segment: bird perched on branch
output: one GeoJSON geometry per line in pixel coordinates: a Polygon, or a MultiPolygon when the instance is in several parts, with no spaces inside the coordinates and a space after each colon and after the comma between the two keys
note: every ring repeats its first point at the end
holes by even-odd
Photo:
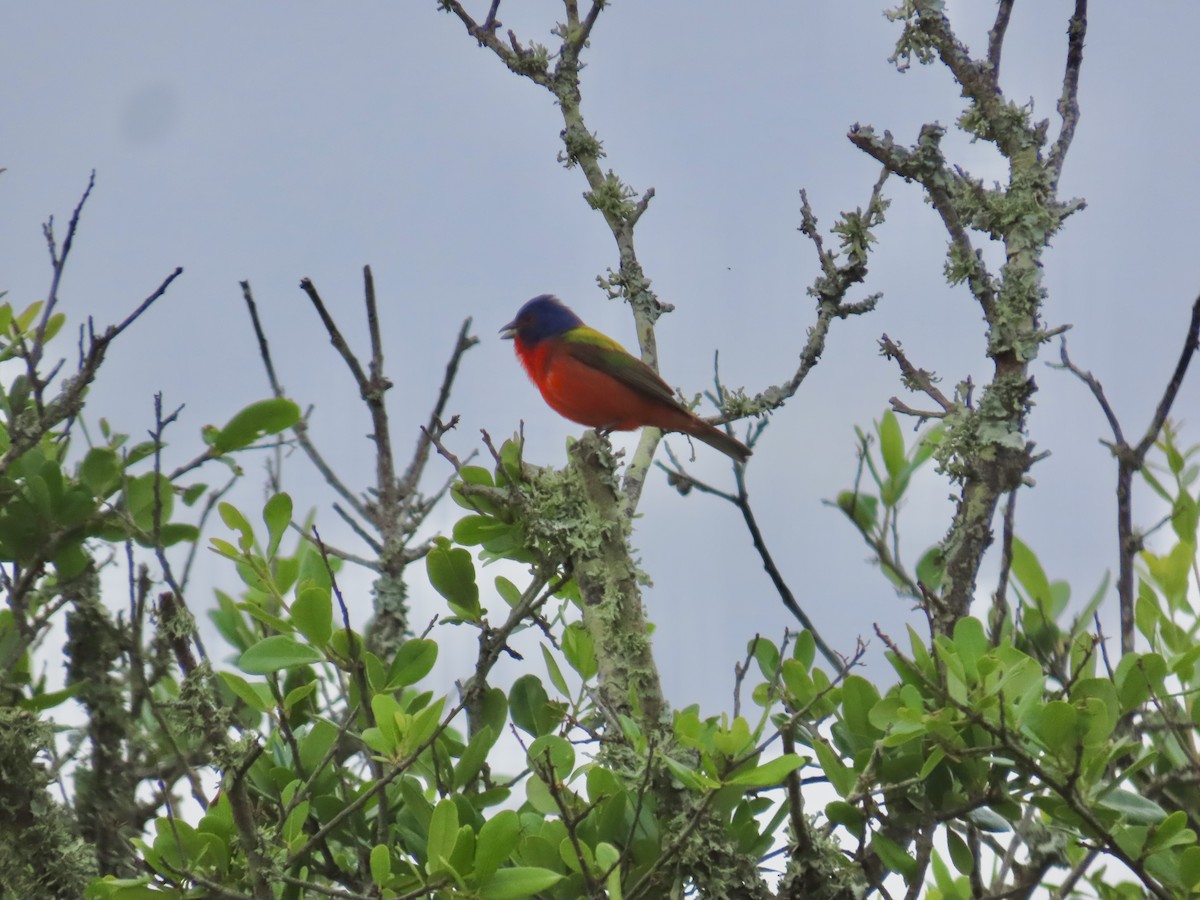
{"type": "Polygon", "coordinates": [[[752,451],[744,444],[695,415],[675,398],[675,394],[656,372],[609,337],[589,327],[556,297],[547,294],[533,298],[522,307],[513,321],[501,328],[501,337],[513,340],[516,355],[550,407],[569,420],[605,431],[625,431],[647,426],[691,435],[743,464],[752,451]]]}

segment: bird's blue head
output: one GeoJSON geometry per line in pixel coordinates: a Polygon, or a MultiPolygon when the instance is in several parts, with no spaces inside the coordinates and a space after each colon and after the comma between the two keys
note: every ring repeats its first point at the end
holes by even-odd
{"type": "Polygon", "coordinates": [[[533,346],[545,339],[559,336],[583,324],[581,319],[553,295],[545,294],[531,299],[519,311],[516,317],[499,331],[503,339],[519,338],[521,343],[526,346],[533,346]]]}

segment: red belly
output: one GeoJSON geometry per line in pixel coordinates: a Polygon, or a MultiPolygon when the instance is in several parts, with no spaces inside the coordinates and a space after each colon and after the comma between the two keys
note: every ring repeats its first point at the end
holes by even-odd
{"type": "Polygon", "coordinates": [[[652,426],[674,431],[687,429],[691,418],[684,410],[643,394],[626,384],[563,353],[550,352],[530,361],[530,374],[550,407],[570,420],[587,426],[608,430],[630,430],[645,426],[652,426]]]}

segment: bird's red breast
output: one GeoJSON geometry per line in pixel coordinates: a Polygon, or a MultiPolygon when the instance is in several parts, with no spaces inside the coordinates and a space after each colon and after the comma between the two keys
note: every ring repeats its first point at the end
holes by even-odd
{"type": "Polygon", "coordinates": [[[630,430],[645,426],[659,427],[665,430],[680,430],[686,427],[691,417],[684,411],[656,396],[651,397],[575,356],[570,342],[562,338],[545,339],[531,347],[523,343],[519,336],[515,340],[516,352],[527,372],[549,406],[561,415],[582,425],[609,430],[630,430]]]}

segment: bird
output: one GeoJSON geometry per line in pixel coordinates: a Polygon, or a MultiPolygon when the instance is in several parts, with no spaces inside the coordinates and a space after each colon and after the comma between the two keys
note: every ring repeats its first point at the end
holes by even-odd
{"type": "Polygon", "coordinates": [[[745,463],[752,452],[749,447],[701,418],[677,400],[674,392],[651,367],[625,350],[617,341],[591,328],[553,294],[542,294],[525,303],[512,321],[499,330],[502,338],[513,340],[516,356],[548,405],[568,420],[606,432],[631,430],[646,426],[690,435],[724,453],[738,463],[745,463]]]}

